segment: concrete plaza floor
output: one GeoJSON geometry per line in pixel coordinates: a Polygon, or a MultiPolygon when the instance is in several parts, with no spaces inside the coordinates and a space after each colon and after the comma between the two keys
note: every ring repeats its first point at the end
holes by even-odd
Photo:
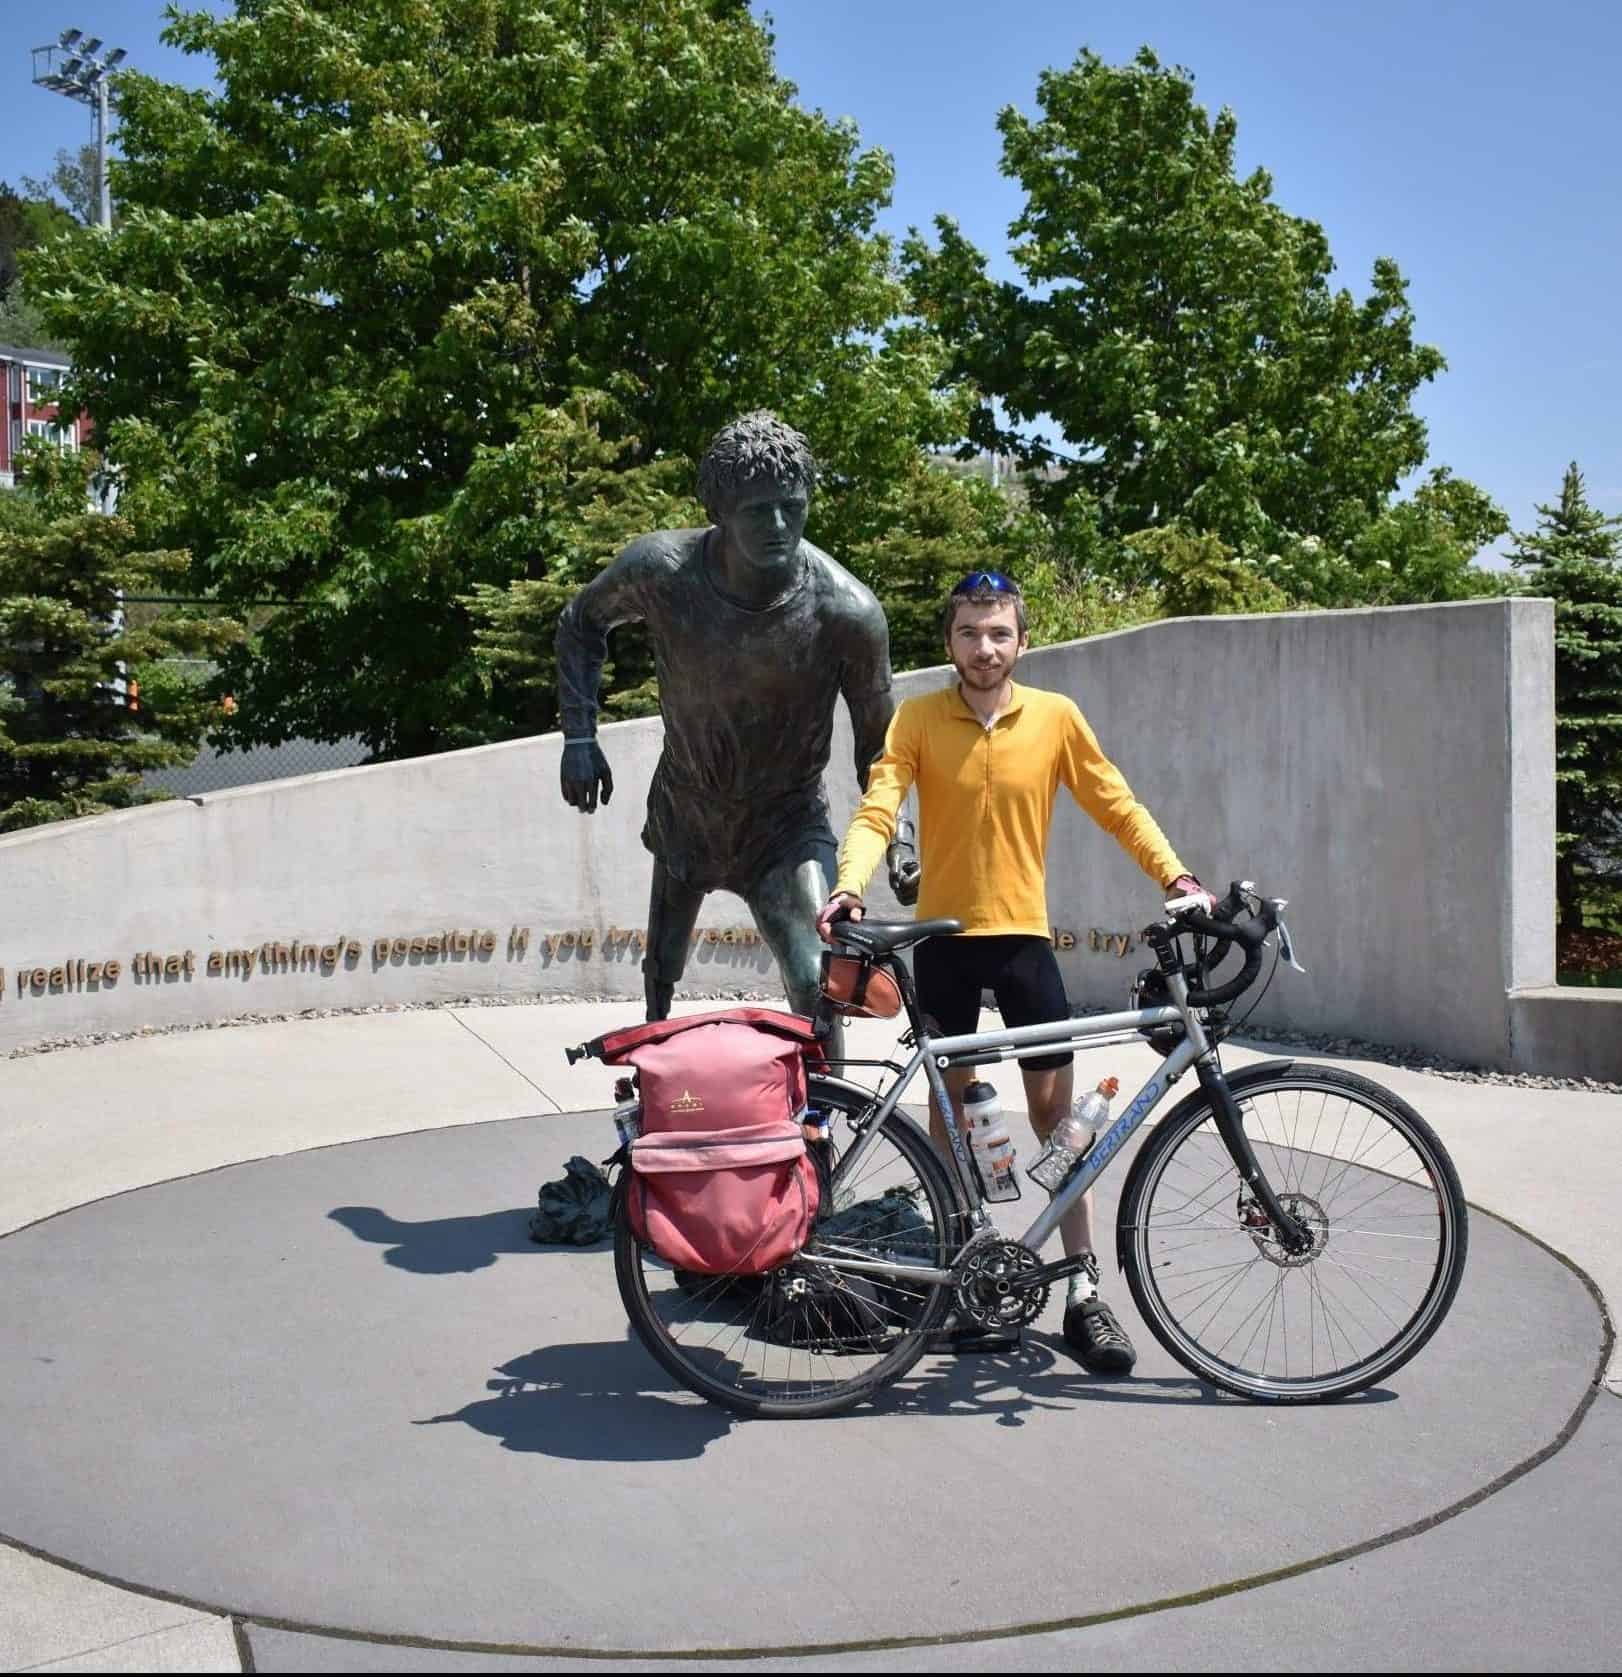
{"type": "MultiPolygon", "coordinates": [[[[1210,1398],[1129,1319],[1143,1357],[1130,1382],[1092,1382],[1058,1341],[1055,1303],[1017,1358],[930,1359],[876,1403],[832,1423],[743,1423],[678,1391],[628,1335],[607,1252],[536,1249],[524,1236],[535,1187],[573,1153],[606,1154],[609,1070],[565,1064],[561,1048],[626,1020],[628,1008],[580,1005],[426,1010],[177,1033],[9,1061],[0,1192],[0,1669],[266,1671],[636,1668],[893,1670],[1266,1667],[1609,1669],[1622,1636],[1622,1382],[1601,1297],[1622,1298],[1622,1096],[1463,1083],[1346,1061],[1409,1098],[1443,1133],[1475,1207],[1470,1271],[1451,1319],[1418,1359],[1367,1400],[1287,1412],[1210,1398]]],[[[1099,1053],[1129,1089],[1150,1067],[1147,1049],[1099,1053]]],[[[894,1033],[871,1024],[852,1048],[881,1053],[894,1033]]],[[[1107,1295],[1131,1318],[1125,1286],[1111,1275],[1107,1295]]],[[[1100,1185],[1109,1219],[1119,1166],[1100,1185]]]]}

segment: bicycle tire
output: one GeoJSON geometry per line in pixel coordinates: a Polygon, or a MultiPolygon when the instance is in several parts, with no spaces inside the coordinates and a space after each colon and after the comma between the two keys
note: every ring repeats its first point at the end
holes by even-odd
{"type": "MultiPolygon", "coordinates": [[[[765,1375],[773,1356],[761,1316],[768,1295],[764,1287],[752,1302],[746,1282],[703,1276],[687,1295],[688,1305],[709,1310],[700,1325],[709,1329],[717,1315],[725,1318],[706,1343],[684,1343],[672,1331],[671,1286],[680,1293],[684,1286],[651,1250],[637,1241],[622,1216],[615,1235],[616,1276],[627,1315],[639,1339],[663,1368],[688,1390],[735,1412],[756,1418],[819,1418],[842,1413],[908,1372],[926,1348],[928,1337],[944,1320],[952,1289],[947,1283],[888,1284],[891,1296],[917,1294],[904,1319],[891,1324],[884,1347],[844,1361],[848,1372],[841,1377],[836,1355],[805,1351],[806,1378],[797,1384],[793,1376],[795,1347],[786,1347],[784,1379],[773,1383],[765,1375]],[[746,1363],[760,1355],[760,1379],[753,1378],[746,1363]],[[729,1338],[725,1350],[717,1354],[715,1341],[724,1334],[729,1338]],[[815,1363],[822,1363],[822,1378],[812,1377],[815,1363]]],[[[885,1119],[869,1160],[889,1148],[915,1178],[928,1209],[928,1232],[909,1230],[900,1255],[945,1268],[959,1244],[960,1212],[950,1179],[926,1133],[897,1111],[885,1119]]],[[[845,1118],[857,1117],[873,1104],[871,1094],[815,1075],[810,1080],[810,1105],[845,1118]]],[[[815,1264],[824,1218],[819,1217],[819,1230],[790,1266],[815,1264]]],[[[856,1189],[841,1179],[835,1166],[836,1207],[856,1189]]],[[[864,1161],[860,1181],[871,1182],[873,1168],[864,1161]]]]}
{"type": "Polygon", "coordinates": [[[1434,1130],[1405,1100],[1366,1078],[1334,1068],[1288,1062],[1246,1069],[1229,1081],[1262,1169],[1288,1208],[1311,1225],[1316,1244],[1310,1255],[1289,1254],[1249,1219],[1259,1218],[1216,1130],[1213,1108],[1203,1092],[1195,1092],[1159,1124],[1137,1158],[1122,1195],[1117,1248],[1134,1299],[1147,1326],[1167,1351],[1201,1380],[1240,1397],[1271,1403],[1326,1402],[1366,1389],[1393,1374],[1421,1350],[1444,1321],[1462,1278],[1468,1250],[1468,1213],[1456,1169],[1434,1130]],[[1291,1336],[1299,1348],[1303,1316],[1309,1345],[1305,1369],[1291,1370],[1291,1336]]]}

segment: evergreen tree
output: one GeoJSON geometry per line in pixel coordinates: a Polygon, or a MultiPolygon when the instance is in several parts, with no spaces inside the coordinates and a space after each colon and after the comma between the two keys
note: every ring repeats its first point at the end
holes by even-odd
{"type": "Polygon", "coordinates": [[[1127,539],[1126,546],[1152,568],[1161,589],[1161,615],[1169,617],[1262,613],[1284,609],[1289,602],[1276,586],[1211,532],[1194,532],[1175,524],[1140,532],[1127,539]]]}
{"type": "Polygon", "coordinates": [[[1622,518],[1606,517],[1588,504],[1580,468],[1572,461],[1565,474],[1557,506],[1539,505],[1540,523],[1532,533],[1518,534],[1511,561],[1527,573],[1526,592],[1553,598],[1556,604],[1557,894],[1561,930],[1580,929],[1583,924],[1584,874],[1613,882],[1622,880],[1622,518]]]}
{"type": "Polygon", "coordinates": [[[183,655],[208,659],[242,637],[241,627],[226,617],[193,612],[166,614],[138,630],[123,626],[122,595],[157,590],[185,572],[189,556],[179,551],[140,551],[129,522],[88,510],[88,461],[33,440],[24,447],[24,490],[0,492],[0,831],[104,812],[164,796],[140,790],[140,772],[191,760],[218,706],[200,683],[148,682],[137,698],[125,683],[155,661],[183,655]]]}

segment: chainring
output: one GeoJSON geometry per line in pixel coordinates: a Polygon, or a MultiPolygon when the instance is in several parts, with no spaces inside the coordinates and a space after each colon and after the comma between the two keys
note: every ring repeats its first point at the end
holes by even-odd
{"type": "Polygon", "coordinates": [[[1009,1329],[1031,1323],[1041,1314],[1051,1291],[1048,1284],[1015,1291],[1013,1283],[1020,1275],[1041,1267],[1037,1253],[1016,1240],[994,1238],[976,1242],[960,1258],[954,1269],[955,1303],[960,1318],[986,1329],[1009,1329]]]}

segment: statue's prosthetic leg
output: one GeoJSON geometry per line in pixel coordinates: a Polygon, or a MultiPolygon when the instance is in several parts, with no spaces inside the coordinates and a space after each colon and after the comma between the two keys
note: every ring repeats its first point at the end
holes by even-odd
{"type": "MultiPolygon", "coordinates": [[[[826,857],[787,865],[768,872],[747,899],[753,918],[777,962],[792,1011],[814,1017],[819,997],[821,955],[825,947],[816,931],[816,919],[833,888],[835,858],[831,845],[826,857]]],[[[843,1053],[843,1029],[837,1022],[827,1048],[829,1059],[839,1059],[843,1053]]]]}
{"type": "Polygon", "coordinates": [[[643,962],[646,1020],[663,1020],[669,1016],[674,990],[683,973],[689,953],[694,926],[706,893],[671,876],[662,860],[655,857],[648,920],[647,949],[643,962]]]}

